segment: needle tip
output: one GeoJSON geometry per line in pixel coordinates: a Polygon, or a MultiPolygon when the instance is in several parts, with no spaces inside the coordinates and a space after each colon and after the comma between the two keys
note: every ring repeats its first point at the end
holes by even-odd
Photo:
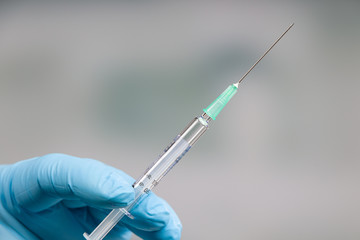
{"type": "Polygon", "coordinates": [[[246,77],[259,62],[264,58],[267,54],[280,40],[290,29],[291,28],[293,27],[294,23],[292,23],[286,30],[270,47],[254,64],[252,66],[240,79],[238,82],[239,83],[246,77]]]}

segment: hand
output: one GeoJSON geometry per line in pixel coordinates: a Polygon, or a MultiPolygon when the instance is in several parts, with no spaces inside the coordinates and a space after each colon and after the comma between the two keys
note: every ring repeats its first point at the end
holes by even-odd
{"type": "MultiPolygon", "coordinates": [[[[132,186],[134,179],[119,170],[92,159],[84,159],[61,154],[51,154],[23,161],[10,165],[0,165],[0,233],[1,239],[53,239],[84,239],[82,235],[84,232],[91,233],[95,228],[113,208],[125,207],[134,200],[134,192],[132,186]]],[[[105,239],[130,239],[132,232],[144,239],[180,239],[182,225],[177,216],[170,206],[163,200],[151,192],[140,200],[138,204],[130,212],[136,218],[132,220],[125,217],[118,223],[105,239]]]]}

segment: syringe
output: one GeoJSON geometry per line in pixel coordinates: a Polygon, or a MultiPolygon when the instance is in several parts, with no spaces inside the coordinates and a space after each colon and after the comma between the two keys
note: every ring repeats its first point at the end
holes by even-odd
{"type": "Polygon", "coordinates": [[[204,112],[201,116],[194,118],[189,124],[174,140],[164,151],[160,158],[151,165],[145,172],[133,185],[135,193],[135,199],[131,204],[124,208],[113,209],[107,216],[95,229],[89,236],[86,232],[83,234],[86,239],[91,240],[102,240],[118,222],[125,216],[131,218],[135,218],[131,215],[130,211],[143,194],[148,194],[160,181],[179,161],[189,150],[205,132],[209,127],[210,120],[215,120],[217,116],[237,91],[239,84],[260,61],[290,29],[295,24],[291,24],[287,29],[271,46],[255,63],[243,76],[239,81],[231,85],[213,102],[209,106],[203,110],[204,112]]]}

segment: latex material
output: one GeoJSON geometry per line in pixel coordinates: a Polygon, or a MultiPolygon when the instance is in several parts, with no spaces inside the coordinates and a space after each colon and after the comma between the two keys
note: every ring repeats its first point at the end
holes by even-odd
{"type": "Polygon", "coordinates": [[[236,84],[232,84],[213,102],[206,108],[202,110],[204,111],[204,112],[214,120],[215,120],[217,116],[225,106],[228,102],[235,94],[237,92],[238,88],[236,84]]]}
{"type": "MultiPolygon", "coordinates": [[[[95,228],[104,217],[114,208],[127,206],[134,198],[134,192],[132,186],[134,179],[119,170],[92,159],[84,159],[61,154],[50,154],[45,156],[22,161],[12,165],[0,165],[0,235],[8,240],[17,239],[83,239],[82,232],[90,231],[95,228]]],[[[139,203],[131,212],[135,219],[124,218],[105,239],[130,239],[132,231],[143,239],[180,239],[182,226],[178,217],[168,204],[151,192],[140,199],[139,203]]]]}

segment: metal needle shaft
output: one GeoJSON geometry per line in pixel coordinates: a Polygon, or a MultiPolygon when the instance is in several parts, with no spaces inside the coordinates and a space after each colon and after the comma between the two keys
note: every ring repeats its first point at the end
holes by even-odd
{"type": "Polygon", "coordinates": [[[280,40],[291,28],[292,26],[293,28],[294,23],[292,23],[282,35],[278,38],[264,54],[255,62],[252,66],[240,79],[235,85],[237,85],[238,86],[241,81],[246,77],[259,62],[264,58],[267,54],[280,40]]]}

